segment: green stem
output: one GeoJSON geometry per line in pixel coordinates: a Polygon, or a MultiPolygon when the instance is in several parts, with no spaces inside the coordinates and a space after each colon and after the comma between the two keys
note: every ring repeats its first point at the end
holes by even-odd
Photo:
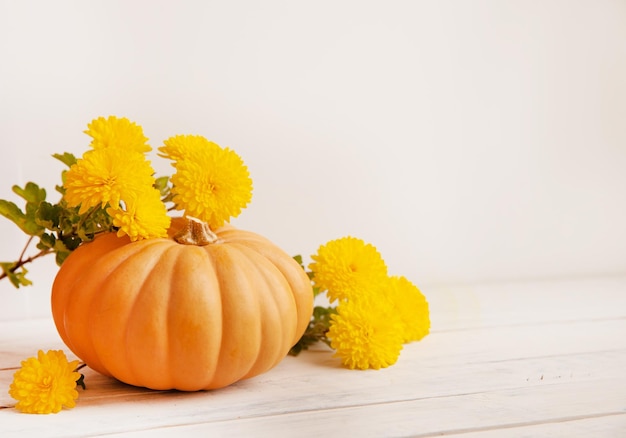
{"type": "MultiPolygon", "coordinates": [[[[23,260],[24,250],[20,256],[20,257],[9,270],[9,273],[13,273],[26,264],[30,263],[39,258],[48,254],[52,253],[54,251],[51,249],[45,249],[34,255],[26,259],[23,260]]],[[[0,280],[8,277],[8,273],[3,271],[0,275],[0,280]]],[[[32,236],[29,240],[29,244],[32,239],[32,236]]],[[[25,250],[28,245],[27,243],[25,250]]]]}

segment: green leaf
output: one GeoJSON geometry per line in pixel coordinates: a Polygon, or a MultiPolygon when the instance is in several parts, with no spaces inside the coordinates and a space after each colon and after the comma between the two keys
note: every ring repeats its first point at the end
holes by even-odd
{"type": "Polygon", "coordinates": [[[61,250],[67,250],[72,251],[76,249],[82,242],[81,238],[77,236],[73,235],[67,235],[62,237],[60,241],[57,241],[57,247],[54,249],[61,250]],[[63,244],[63,247],[60,247],[59,244],[63,244]]]}
{"type": "Polygon", "coordinates": [[[35,236],[40,235],[44,228],[37,223],[36,218],[36,212],[37,208],[34,203],[26,203],[26,214],[21,210],[12,202],[4,200],[0,200],[0,213],[7,218],[15,223],[22,231],[28,235],[35,236]]]}
{"type": "Polygon", "coordinates": [[[164,197],[168,195],[170,190],[169,185],[168,187],[169,181],[169,177],[167,176],[162,176],[164,177],[159,177],[155,179],[154,187],[159,190],[161,197],[164,197]]]}
{"type": "Polygon", "coordinates": [[[53,157],[70,167],[77,162],[77,159],[73,154],[66,152],[62,154],[53,154],[52,157],[53,157]]]}
{"type": "Polygon", "coordinates": [[[289,354],[293,356],[297,355],[302,351],[307,349],[312,345],[318,342],[323,342],[330,346],[330,342],[326,335],[330,327],[331,315],[336,314],[336,307],[330,307],[316,306],[313,311],[313,315],[305,332],[297,343],[290,349],[289,354]]]}
{"type": "Polygon", "coordinates": [[[24,220],[25,216],[24,212],[14,203],[10,201],[4,200],[0,200],[0,214],[1,214],[18,225],[24,220]]]}
{"type": "Polygon", "coordinates": [[[289,350],[288,354],[292,356],[297,356],[303,351],[308,349],[312,345],[317,342],[317,339],[309,336],[303,335],[297,343],[289,350]]]}
{"type": "Polygon", "coordinates": [[[56,237],[52,234],[44,233],[40,236],[40,240],[36,247],[41,250],[52,249],[55,247],[56,243],[56,237]]]}
{"type": "Polygon", "coordinates": [[[65,260],[70,254],[72,252],[68,251],[63,251],[57,250],[56,253],[55,257],[55,261],[58,266],[61,266],[62,264],[65,260]]]}
{"type": "Polygon", "coordinates": [[[15,288],[19,288],[21,286],[27,286],[32,285],[32,282],[25,277],[28,272],[23,266],[18,270],[15,268],[17,264],[10,262],[4,262],[0,264],[0,266],[8,278],[15,288]]]}
{"type": "Polygon", "coordinates": [[[46,199],[46,193],[45,189],[41,188],[36,184],[32,182],[28,182],[24,188],[22,188],[16,185],[13,186],[13,191],[28,202],[31,203],[38,203],[46,199]]]}
{"type": "Polygon", "coordinates": [[[313,319],[317,321],[321,322],[329,326],[332,315],[337,313],[336,307],[315,306],[313,312],[313,319]]]}
{"type": "Polygon", "coordinates": [[[61,211],[59,218],[59,225],[58,225],[60,233],[65,234],[74,234],[75,226],[80,222],[81,218],[78,214],[78,207],[74,208],[68,208],[66,203],[63,200],[60,205],[61,211]]]}
{"type": "Polygon", "coordinates": [[[46,201],[40,203],[38,208],[36,221],[40,225],[50,230],[56,230],[59,228],[60,218],[63,211],[63,208],[57,204],[53,205],[46,201]]]}
{"type": "Polygon", "coordinates": [[[39,224],[37,216],[39,207],[39,205],[33,202],[27,202],[26,207],[26,213],[24,221],[22,228],[28,234],[34,236],[38,236],[42,234],[45,228],[39,224]]]}

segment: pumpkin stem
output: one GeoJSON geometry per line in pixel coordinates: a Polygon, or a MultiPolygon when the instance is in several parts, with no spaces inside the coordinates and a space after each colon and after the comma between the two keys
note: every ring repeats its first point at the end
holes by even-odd
{"type": "Polygon", "coordinates": [[[189,245],[204,246],[218,241],[218,236],[210,229],[209,225],[197,218],[189,216],[184,216],[187,220],[185,226],[172,237],[177,243],[189,245]]]}

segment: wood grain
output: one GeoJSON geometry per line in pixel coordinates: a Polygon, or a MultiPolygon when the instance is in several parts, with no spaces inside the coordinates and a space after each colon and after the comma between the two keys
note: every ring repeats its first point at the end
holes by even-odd
{"type": "Polygon", "coordinates": [[[213,436],[407,436],[424,437],[444,435],[458,437],[585,436],[626,437],[626,302],[626,277],[612,277],[438,287],[423,290],[431,305],[432,333],[421,342],[406,345],[397,364],[384,370],[353,371],[342,368],[329,350],[320,346],[295,358],[290,356],[268,373],[220,390],[191,393],[154,391],[128,386],[89,370],[85,371],[87,390],[81,391],[77,407],[54,415],[28,415],[18,413],[6,390],[21,360],[36,353],[37,349],[65,349],[49,319],[0,322],[0,389],[0,437],[39,435],[64,437],[109,435],[118,436],[213,436]]]}

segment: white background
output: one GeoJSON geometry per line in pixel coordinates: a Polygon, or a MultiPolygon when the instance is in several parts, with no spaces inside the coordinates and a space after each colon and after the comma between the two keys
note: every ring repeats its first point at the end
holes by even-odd
{"type": "MultiPolygon", "coordinates": [[[[80,155],[88,146],[86,123],[101,115],[126,116],[142,125],[154,148],[174,134],[199,134],[237,151],[248,165],[255,185],[252,204],[232,224],[264,234],[290,253],[309,255],[323,242],[350,234],[377,245],[393,274],[403,274],[420,286],[514,279],[610,274],[626,270],[626,1],[274,1],[42,1],[0,0],[0,198],[18,201],[10,186],[33,180],[47,187],[51,200],[63,166],[49,155],[66,151],[80,155]]],[[[37,286],[16,291],[6,282],[0,285],[0,319],[48,315],[49,288],[56,269],[51,259],[30,266],[37,286]]],[[[9,221],[0,217],[1,260],[17,257],[26,239],[9,221]]],[[[171,167],[153,154],[153,165],[161,175],[170,172],[171,167]]]]}

